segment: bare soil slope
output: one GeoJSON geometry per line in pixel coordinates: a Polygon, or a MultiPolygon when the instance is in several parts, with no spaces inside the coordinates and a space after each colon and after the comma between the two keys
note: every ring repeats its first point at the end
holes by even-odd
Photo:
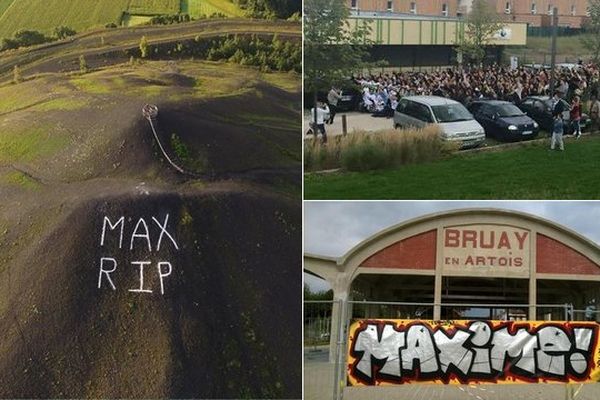
{"type": "Polygon", "coordinates": [[[178,63],[148,62],[138,66],[124,66],[82,75],[52,74],[0,89],[0,289],[0,398],[70,398],[93,397],[138,398],[300,398],[301,394],[301,255],[300,146],[292,135],[300,131],[299,90],[293,83],[298,78],[287,74],[262,74],[253,69],[215,63],[185,62],[178,63]],[[145,102],[158,104],[160,134],[174,157],[200,173],[209,173],[206,179],[178,174],[164,160],[140,111],[145,102]]]}

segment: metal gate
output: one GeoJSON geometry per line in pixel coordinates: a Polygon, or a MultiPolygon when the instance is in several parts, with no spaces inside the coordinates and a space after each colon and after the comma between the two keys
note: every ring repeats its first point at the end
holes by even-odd
{"type": "MultiPolygon", "coordinates": [[[[522,310],[528,310],[530,306],[525,304],[412,303],[402,302],[340,301],[304,301],[304,400],[341,400],[344,396],[344,390],[346,386],[346,372],[349,324],[354,318],[385,319],[432,319],[434,307],[449,308],[477,308],[499,310],[507,310],[504,314],[507,320],[512,318],[517,319],[522,314],[522,310]],[[338,313],[332,312],[336,306],[338,313]]],[[[584,320],[582,310],[575,310],[571,304],[537,304],[537,317],[544,316],[554,320],[584,320]]],[[[420,393],[420,398],[433,397],[438,398],[437,390],[446,390],[440,385],[420,385],[426,388],[421,390],[417,385],[410,385],[413,389],[395,387],[399,391],[407,391],[404,395],[408,399],[413,398],[408,393],[420,393]]],[[[559,398],[551,394],[551,398],[564,399],[588,399],[580,388],[557,385],[547,385],[549,389],[562,393],[559,398]]],[[[393,386],[381,390],[379,398],[398,398],[398,392],[394,393],[393,386]]],[[[515,389],[503,385],[503,391],[515,389]]],[[[485,400],[481,393],[473,395],[485,400]]]]}

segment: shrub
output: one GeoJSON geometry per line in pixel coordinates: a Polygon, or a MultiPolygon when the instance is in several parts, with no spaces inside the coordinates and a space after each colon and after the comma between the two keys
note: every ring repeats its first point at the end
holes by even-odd
{"type": "Polygon", "coordinates": [[[17,84],[23,81],[19,66],[18,68],[18,65],[15,65],[13,71],[13,83],[17,84]]]}
{"type": "Polygon", "coordinates": [[[139,47],[141,55],[142,58],[146,58],[148,56],[149,50],[149,46],[147,41],[146,36],[142,36],[141,40],[140,41],[139,47]]]}
{"type": "Polygon", "coordinates": [[[20,30],[14,34],[13,38],[8,38],[2,39],[2,43],[0,47],[0,51],[11,49],[15,49],[21,47],[26,47],[44,43],[52,41],[54,39],[47,37],[42,33],[37,31],[27,30],[20,30]]]}
{"type": "Polygon", "coordinates": [[[54,36],[58,39],[64,39],[70,36],[74,36],[76,33],[76,31],[66,26],[61,26],[54,29],[54,36]]]}
{"type": "Polygon", "coordinates": [[[313,140],[305,142],[305,170],[310,171],[337,168],[341,167],[350,171],[363,171],[397,167],[408,164],[430,162],[440,159],[457,147],[453,144],[442,141],[439,137],[439,129],[433,126],[420,130],[391,130],[371,133],[363,132],[355,132],[346,136],[332,137],[326,147],[313,140]]]}
{"type": "Polygon", "coordinates": [[[79,56],[79,62],[80,72],[82,73],[86,73],[88,72],[88,68],[86,60],[83,54],[79,56]]]}
{"type": "MultiPolygon", "coordinates": [[[[179,57],[196,57],[213,61],[228,61],[257,67],[264,71],[290,71],[301,72],[301,60],[302,50],[300,41],[293,41],[281,40],[276,35],[271,39],[265,39],[255,35],[240,34],[242,35],[231,35],[215,38],[203,38],[198,36],[193,40],[187,40],[175,43],[159,43],[150,47],[147,43],[140,43],[139,49],[143,56],[143,48],[146,48],[146,56],[149,57],[153,52],[156,58],[164,57],[168,58],[179,57]]],[[[141,54],[137,51],[126,51],[127,56],[133,55],[137,57],[141,54]]]]}
{"type": "Polygon", "coordinates": [[[174,14],[170,15],[156,15],[150,19],[150,25],[165,25],[177,23],[190,22],[191,18],[189,14],[174,14]]]}

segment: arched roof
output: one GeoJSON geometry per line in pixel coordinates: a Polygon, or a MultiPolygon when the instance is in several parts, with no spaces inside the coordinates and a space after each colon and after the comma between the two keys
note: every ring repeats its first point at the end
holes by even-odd
{"type": "Polygon", "coordinates": [[[359,273],[361,264],[370,257],[393,244],[421,234],[449,226],[477,224],[503,225],[528,230],[534,233],[539,237],[546,238],[551,242],[569,249],[576,255],[589,261],[590,265],[599,266],[598,276],[600,273],[600,247],[591,240],[568,228],[549,220],[524,212],[493,208],[464,208],[448,211],[444,211],[417,217],[389,227],[363,240],[340,257],[325,257],[309,253],[305,253],[305,269],[312,271],[329,280],[333,275],[343,273],[350,281],[359,273]]]}

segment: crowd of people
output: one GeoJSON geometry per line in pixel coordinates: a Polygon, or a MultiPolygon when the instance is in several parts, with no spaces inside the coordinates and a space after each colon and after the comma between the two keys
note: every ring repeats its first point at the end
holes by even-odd
{"type": "MultiPolygon", "coordinates": [[[[525,67],[513,69],[496,65],[479,68],[454,68],[424,72],[415,71],[405,72],[383,73],[372,75],[358,75],[353,78],[354,82],[361,87],[363,104],[367,110],[375,112],[381,111],[387,106],[392,109],[401,97],[413,95],[433,95],[451,98],[467,105],[475,99],[484,98],[510,101],[516,104],[528,96],[553,96],[550,92],[550,70],[545,68],[525,67]]],[[[580,64],[564,68],[558,68],[556,76],[556,88],[564,99],[570,100],[577,95],[588,101],[594,94],[597,98],[600,82],[600,69],[596,64],[580,64]]]]}
{"type": "MultiPolygon", "coordinates": [[[[573,65],[558,67],[555,72],[555,88],[551,93],[551,69],[543,67],[525,66],[514,68],[492,65],[484,67],[450,68],[424,72],[420,71],[386,72],[375,74],[353,76],[353,83],[361,89],[362,107],[376,116],[392,116],[400,99],[406,96],[423,95],[439,96],[453,99],[467,106],[473,101],[479,99],[489,99],[509,101],[517,105],[524,99],[530,96],[545,96],[552,97],[553,108],[552,113],[555,119],[552,146],[556,145],[563,149],[562,136],[554,134],[562,132],[562,112],[569,111],[574,122],[575,136],[579,137],[581,133],[579,126],[584,103],[586,103],[593,130],[600,130],[600,67],[592,63],[585,64],[581,62],[573,65]],[[571,105],[571,110],[562,110],[563,104],[560,99],[567,100],[571,105]]],[[[311,111],[312,120],[317,119],[316,129],[327,142],[325,124],[333,124],[338,104],[342,97],[342,91],[333,86],[327,95],[327,100],[319,103],[316,117],[314,107],[311,111]]]]}

